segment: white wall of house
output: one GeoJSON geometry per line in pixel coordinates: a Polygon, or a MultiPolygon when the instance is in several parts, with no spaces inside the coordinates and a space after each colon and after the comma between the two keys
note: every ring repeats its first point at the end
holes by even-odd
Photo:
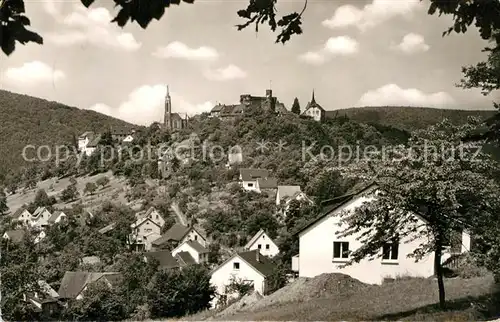
{"type": "Polygon", "coordinates": [[[135,228],[131,236],[131,242],[136,244],[140,244],[144,245],[145,250],[150,250],[152,247],[151,242],[158,238],[161,234],[161,228],[155,223],[149,219],[143,221],[139,226],[135,228]]]}
{"type": "Polygon", "coordinates": [[[311,117],[316,121],[321,121],[321,111],[319,108],[315,107],[312,107],[308,109],[303,114],[311,117]]]}
{"type": "Polygon", "coordinates": [[[126,136],[123,140],[123,142],[129,143],[133,141],[135,139],[130,135],[126,136]]]}
{"type": "Polygon", "coordinates": [[[266,233],[262,233],[262,235],[253,243],[246,249],[249,250],[259,250],[261,254],[269,257],[273,257],[275,256],[279,253],[279,249],[278,247],[274,242],[266,233]]]}
{"type": "Polygon", "coordinates": [[[92,155],[92,154],[96,149],[96,147],[85,147],[85,149],[83,150],[86,156],[88,156],[92,155]]]}
{"type": "Polygon", "coordinates": [[[61,212],[57,218],[55,219],[54,223],[59,223],[62,219],[67,217],[65,213],[61,212]]]}
{"type": "MultiPolygon", "coordinates": [[[[408,243],[402,240],[399,244],[399,255],[397,260],[383,260],[380,258],[376,258],[372,261],[365,259],[360,262],[344,268],[340,267],[347,259],[338,258],[334,259],[333,254],[334,242],[348,242],[350,251],[355,250],[361,246],[361,242],[355,239],[360,235],[358,234],[346,237],[339,237],[339,232],[343,230],[345,226],[339,226],[340,220],[339,216],[328,215],[304,231],[300,233],[299,240],[299,276],[304,277],[313,277],[323,273],[344,273],[363,282],[373,284],[380,284],[386,277],[409,276],[431,277],[434,273],[433,253],[429,255],[417,262],[412,258],[408,258],[407,255],[413,252],[425,240],[417,239],[408,243]]],[[[354,200],[349,204],[347,204],[343,210],[353,210],[369,199],[363,197],[354,200]]]]}
{"type": "Polygon", "coordinates": [[[176,247],[172,252],[172,256],[176,256],[178,253],[183,252],[188,252],[194,259],[196,263],[198,263],[205,262],[207,258],[206,257],[207,254],[202,254],[198,253],[195,249],[185,242],[176,247]]]}
{"type": "Polygon", "coordinates": [[[86,135],[85,137],[80,137],[78,140],[78,148],[81,152],[85,150],[88,143],[89,143],[89,139],[86,135]]]}
{"type": "MultiPolygon", "coordinates": [[[[234,257],[222,265],[212,273],[210,283],[216,287],[216,293],[219,295],[227,295],[229,299],[230,297],[236,294],[227,294],[225,287],[231,283],[232,276],[238,280],[253,281],[254,289],[261,294],[264,294],[265,288],[265,277],[238,256],[234,256],[234,257]]],[[[218,296],[212,301],[212,306],[216,305],[218,300],[218,296]]]]}
{"type": "Polygon", "coordinates": [[[259,188],[258,190],[257,180],[253,181],[242,181],[242,185],[243,189],[247,191],[251,191],[260,192],[259,188]]]}
{"type": "Polygon", "coordinates": [[[299,255],[296,255],[292,257],[292,271],[297,272],[299,272],[299,255]]]}
{"type": "Polygon", "coordinates": [[[48,221],[51,216],[51,213],[46,209],[44,209],[37,217],[33,219],[33,225],[36,226],[41,227],[46,226],[48,225],[48,221]]]}
{"type": "Polygon", "coordinates": [[[158,225],[158,226],[163,227],[165,223],[165,221],[163,218],[156,209],[154,210],[153,210],[149,216],[150,219],[158,225]]]}
{"type": "Polygon", "coordinates": [[[27,225],[31,223],[32,217],[32,215],[28,212],[30,211],[24,210],[21,214],[16,220],[17,221],[21,222],[27,225]]]}
{"type": "Polygon", "coordinates": [[[196,230],[192,229],[191,229],[189,233],[179,242],[182,243],[183,243],[189,240],[191,240],[199,242],[203,247],[207,247],[207,243],[206,241],[196,230]]]}

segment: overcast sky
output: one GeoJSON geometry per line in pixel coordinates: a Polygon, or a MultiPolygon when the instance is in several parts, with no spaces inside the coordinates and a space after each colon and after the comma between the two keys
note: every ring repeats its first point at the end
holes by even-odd
{"type": "MultiPolygon", "coordinates": [[[[294,97],[298,97],[302,107],[306,105],[314,88],[317,101],[327,110],[373,105],[403,105],[471,109],[492,109],[491,101],[500,95],[483,97],[479,91],[466,91],[453,86],[461,77],[461,66],[473,64],[485,58],[481,49],[487,45],[473,28],[466,36],[453,34],[443,38],[442,33],[451,23],[450,17],[427,16],[428,0],[397,0],[349,1],[311,0],[304,16],[303,35],[297,36],[284,46],[274,43],[275,35],[263,28],[257,35],[253,28],[238,32],[234,26],[241,21],[235,12],[246,7],[247,0],[197,0],[192,5],[184,3],[169,9],[161,21],[154,21],[145,31],[135,24],[122,29],[109,22],[116,13],[109,0],[99,0],[87,10],[77,1],[25,0],[27,12],[32,21],[32,27],[44,37],[45,44],[21,46],[9,57],[0,56],[0,88],[45,98],[81,108],[92,109],[138,124],[146,124],[162,120],[165,85],[169,85],[175,112],[192,114],[207,111],[217,102],[229,104],[238,103],[240,94],[263,95],[270,85],[276,95],[289,109],[294,97]]],[[[303,0],[279,0],[279,12],[299,11],[303,5],[303,0]]]]}

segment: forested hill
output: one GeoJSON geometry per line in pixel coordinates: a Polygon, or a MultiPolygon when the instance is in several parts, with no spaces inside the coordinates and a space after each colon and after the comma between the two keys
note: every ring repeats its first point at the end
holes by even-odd
{"type": "Polygon", "coordinates": [[[15,170],[24,164],[22,156],[23,147],[29,144],[37,146],[67,144],[71,142],[73,135],[77,136],[85,131],[102,131],[107,128],[120,129],[130,129],[133,125],[121,120],[88,110],[83,110],[76,108],[34,97],[0,90],[0,176],[8,170],[15,170]]]}
{"type": "Polygon", "coordinates": [[[434,124],[445,118],[449,119],[453,124],[464,124],[469,116],[476,116],[485,119],[493,115],[496,110],[465,110],[443,109],[423,107],[395,106],[382,106],[380,107],[358,107],[331,111],[327,111],[327,117],[332,118],[344,115],[353,120],[362,123],[377,123],[409,131],[421,129],[434,124]]]}

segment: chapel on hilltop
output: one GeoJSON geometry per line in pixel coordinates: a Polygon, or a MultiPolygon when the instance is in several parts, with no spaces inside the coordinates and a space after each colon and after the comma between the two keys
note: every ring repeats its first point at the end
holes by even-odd
{"type": "Polygon", "coordinates": [[[172,113],[172,104],[168,86],[167,84],[166,89],[164,116],[164,122],[163,122],[165,129],[170,131],[174,131],[182,129],[187,127],[188,119],[187,114],[184,119],[177,113],[172,113]]]}
{"type": "Polygon", "coordinates": [[[313,90],[312,94],[312,98],[310,102],[307,105],[305,109],[302,114],[303,115],[307,116],[312,117],[315,121],[322,122],[324,121],[326,116],[326,112],[324,108],[316,102],[314,90],[313,90]]]}

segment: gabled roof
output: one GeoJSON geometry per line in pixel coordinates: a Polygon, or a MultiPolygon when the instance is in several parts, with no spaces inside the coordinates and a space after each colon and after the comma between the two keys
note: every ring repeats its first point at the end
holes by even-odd
{"type": "Polygon", "coordinates": [[[293,197],[296,193],[300,193],[301,191],[301,187],[297,185],[291,185],[287,186],[277,186],[278,190],[277,192],[281,200],[284,198],[293,197]]]}
{"type": "Polygon", "coordinates": [[[50,212],[45,208],[47,207],[38,207],[32,215],[32,217],[37,217],[44,212],[49,212],[50,215],[50,212]]]}
{"type": "Polygon", "coordinates": [[[371,183],[364,186],[355,192],[344,195],[339,197],[324,201],[322,204],[323,208],[320,214],[312,220],[305,225],[299,228],[294,234],[295,235],[305,230],[313,225],[336,210],[340,209],[348,203],[357,198],[363,193],[369,192],[377,187],[375,183],[371,183]]]}
{"type": "Polygon", "coordinates": [[[8,239],[15,243],[20,243],[23,239],[25,235],[25,232],[26,231],[18,229],[20,230],[9,230],[4,233],[4,237],[5,235],[9,238],[8,239]]]}
{"type": "Polygon", "coordinates": [[[29,214],[29,211],[22,207],[17,210],[16,211],[12,216],[13,219],[17,219],[21,216],[24,211],[27,211],[29,214]]]}
{"type": "Polygon", "coordinates": [[[301,114],[303,114],[309,109],[315,107],[323,111],[325,111],[324,108],[319,105],[315,100],[314,90],[312,94],[312,98],[311,100],[307,105],[303,113],[301,114]]]}
{"type": "Polygon", "coordinates": [[[64,214],[65,213],[61,211],[57,211],[53,213],[48,220],[49,223],[55,223],[56,220],[61,216],[67,216],[64,214]]]}
{"type": "Polygon", "coordinates": [[[251,168],[240,168],[240,175],[242,179],[242,181],[254,181],[260,178],[267,178],[269,175],[269,171],[265,169],[251,168]]]}
{"type": "Polygon", "coordinates": [[[273,189],[277,188],[277,179],[273,178],[258,178],[257,181],[259,189],[273,189]]]}
{"type": "Polygon", "coordinates": [[[172,240],[174,241],[178,241],[182,240],[192,228],[192,227],[185,226],[181,224],[176,223],[166,232],[161,237],[151,243],[155,245],[160,245],[164,243],[172,240]]]}
{"type": "Polygon", "coordinates": [[[272,275],[276,267],[276,265],[271,262],[269,258],[261,254],[260,254],[259,250],[251,250],[253,251],[248,251],[237,253],[232,256],[212,271],[211,274],[215,273],[218,269],[222,267],[231,260],[236,257],[241,258],[245,262],[256,270],[260,274],[265,277],[272,275]]]}
{"type": "Polygon", "coordinates": [[[267,234],[266,235],[269,239],[270,240],[274,242],[269,236],[263,229],[260,229],[250,240],[245,246],[244,248],[247,249],[253,245],[263,234],[267,234]]]}
{"type": "Polygon", "coordinates": [[[98,231],[99,233],[104,234],[112,230],[116,227],[116,223],[112,223],[102,228],[98,231]]]}
{"type": "Polygon", "coordinates": [[[218,104],[216,105],[212,108],[211,113],[220,112],[222,110],[223,106],[224,105],[218,104]]]}
{"type": "Polygon", "coordinates": [[[101,273],[87,272],[73,272],[67,271],[62,279],[58,293],[60,298],[68,298],[72,299],[77,297],[85,287],[89,284],[97,281],[104,277],[105,277],[112,286],[116,285],[119,281],[121,277],[121,274],[116,272],[105,272],[101,273]]]}
{"type": "Polygon", "coordinates": [[[96,135],[93,139],[91,139],[87,145],[87,147],[97,147],[101,139],[101,135],[100,134],[96,135]]]}
{"type": "Polygon", "coordinates": [[[175,257],[177,261],[182,265],[180,266],[187,266],[196,264],[196,262],[189,252],[186,252],[185,251],[177,253],[175,257]]]}
{"type": "Polygon", "coordinates": [[[180,266],[180,265],[177,261],[168,250],[163,250],[161,251],[148,252],[144,253],[145,258],[147,259],[154,259],[158,261],[159,263],[159,267],[164,269],[181,267],[180,266]]]}
{"type": "Polygon", "coordinates": [[[79,136],[79,140],[80,138],[83,139],[87,137],[93,137],[94,133],[95,132],[89,131],[83,133],[79,136]]]}
{"type": "Polygon", "coordinates": [[[135,228],[140,226],[144,223],[148,221],[161,228],[155,221],[148,217],[145,216],[138,219],[133,223],[131,224],[131,228],[135,228]]]}
{"type": "Polygon", "coordinates": [[[185,242],[188,245],[198,252],[199,254],[208,253],[209,251],[208,249],[201,245],[198,241],[189,240],[185,242]]]}

